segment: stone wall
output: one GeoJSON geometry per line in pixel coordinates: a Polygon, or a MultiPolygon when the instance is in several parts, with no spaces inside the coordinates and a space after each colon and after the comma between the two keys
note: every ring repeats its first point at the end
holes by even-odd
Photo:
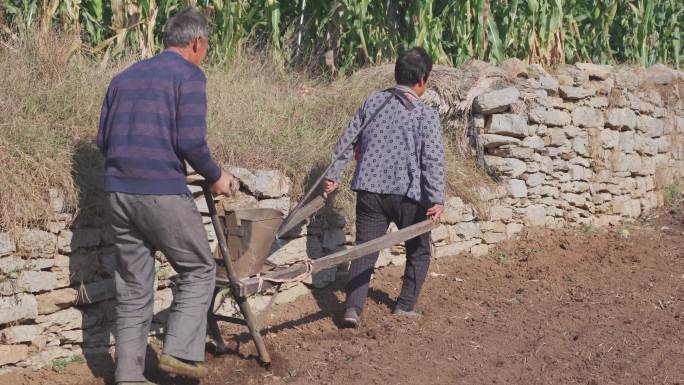
{"type": "Polygon", "coordinates": [[[539,66],[528,66],[513,58],[497,68],[480,63],[479,71],[488,73],[488,77],[478,79],[476,83],[494,85],[479,89],[474,85],[463,99],[449,97],[448,90],[436,88],[428,97],[434,105],[453,117],[463,114],[463,105],[470,107],[466,119],[474,147],[479,147],[484,163],[501,180],[497,186],[480,188],[480,198],[487,209],[478,211],[457,197],[448,198],[443,224],[433,235],[437,248],[437,257],[468,251],[474,255],[485,255],[493,244],[513,236],[527,226],[561,227],[568,225],[605,226],[636,218],[655,207],[662,206],[669,187],[681,183],[684,173],[684,73],[661,66],[644,69],[615,69],[610,66],[587,64],[559,67],[552,76],[539,66]]]}
{"type": "MultiPolygon", "coordinates": [[[[622,69],[586,64],[559,67],[551,75],[541,67],[511,60],[498,67],[475,61],[460,69],[436,67],[433,76],[434,87],[423,98],[440,110],[445,129],[465,129],[473,145],[473,156],[481,153],[479,162],[500,180],[498,184],[486,183],[479,188],[480,210],[458,197],[449,197],[441,224],[432,234],[437,259],[465,253],[477,256],[485,255],[496,242],[512,237],[527,226],[606,225],[635,218],[664,202],[665,188],[682,180],[684,173],[684,105],[682,101],[684,74],[661,66],[644,69],[622,69]]],[[[75,355],[93,356],[112,352],[114,251],[110,237],[104,227],[75,226],[72,215],[64,213],[64,201],[60,192],[52,189],[48,194],[58,219],[41,228],[27,228],[15,236],[0,232],[0,372],[20,367],[39,368],[75,355]]],[[[305,257],[316,258],[352,245],[351,227],[344,216],[328,210],[276,242],[269,260],[277,264],[289,263],[305,257]]],[[[220,199],[219,206],[225,210],[250,207],[270,207],[287,212],[291,207],[289,179],[276,170],[231,169],[242,182],[242,190],[236,197],[220,199]]],[[[258,312],[271,304],[286,303],[334,281],[338,275],[334,269],[316,275],[307,281],[285,285],[281,293],[269,293],[249,299],[258,312]]],[[[162,333],[167,310],[173,297],[175,273],[162,254],[156,254],[157,276],[152,335],[162,333]]],[[[383,251],[377,266],[404,264],[402,246],[383,251]]],[[[229,299],[217,304],[219,313],[236,314],[235,306],[229,299]]],[[[379,76],[390,76],[391,68],[381,67],[370,70],[379,76]]],[[[206,204],[195,188],[198,210],[207,212],[206,204]]],[[[205,217],[208,238],[215,250],[213,229],[205,217]]]]}

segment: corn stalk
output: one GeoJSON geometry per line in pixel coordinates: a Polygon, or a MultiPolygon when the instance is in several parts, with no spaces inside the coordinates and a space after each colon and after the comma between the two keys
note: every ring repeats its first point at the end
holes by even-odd
{"type": "Polygon", "coordinates": [[[565,62],[588,61],[600,63],[626,62],[647,65],[662,61],[681,68],[683,57],[681,46],[684,17],[684,0],[501,0],[305,0],[253,0],[1,0],[3,5],[5,35],[28,36],[34,32],[39,35],[56,31],[72,33],[79,37],[90,51],[99,54],[105,52],[114,56],[133,53],[149,57],[160,50],[162,27],[169,16],[184,6],[195,5],[203,10],[211,22],[210,59],[219,62],[229,62],[247,46],[262,48],[277,62],[284,64],[327,65],[335,71],[346,72],[363,65],[376,64],[391,60],[403,49],[416,45],[423,46],[438,63],[459,64],[470,58],[500,62],[512,56],[549,65],[565,62]]]}

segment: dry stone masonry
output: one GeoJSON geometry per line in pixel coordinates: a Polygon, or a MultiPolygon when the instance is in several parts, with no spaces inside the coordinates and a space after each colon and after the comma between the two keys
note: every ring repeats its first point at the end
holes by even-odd
{"type": "MultiPolygon", "coordinates": [[[[528,226],[606,225],[632,219],[664,203],[664,189],[684,178],[684,130],[683,73],[659,65],[646,69],[626,69],[590,64],[565,65],[549,72],[538,66],[510,60],[498,67],[476,61],[461,69],[437,67],[432,76],[434,86],[423,98],[440,111],[446,131],[466,124],[474,154],[481,154],[481,161],[498,176],[499,182],[482,185],[477,192],[485,210],[477,209],[459,197],[448,197],[440,225],[432,234],[436,258],[451,257],[464,252],[477,257],[487,254],[495,243],[513,237],[528,226]]],[[[53,188],[47,193],[58,219],[42,228],[28,228],[17,234],[0,233],[0,372],[22,367],[37,369],[74,355],[110,354],[113,341],[114,303],[114,248],[106,229],[96,226],[75,226],[71,215],[64,213],[64,194],[53,188]]],[[[353,244],[350,226],[343,215],[327,212],[295,229],[274,244],[270,262],[283,265],[307,257],[315,259],[353,244]]],[[[286,213],[291,207],[291,181],[277,170],[250,170],[231,166],[230,171],[242,181],[241,193],[217,202],[223,210],[259,207],[276,208],[286,213]]],[[[156,256],[157,273],[152,336],[161,333],[174,293],[174,270],[159,252],[156,256]]],[[[335,269],[312,276],[308,281],[285,285],[279,293],[268,293],[250,299],[257,312],[270,305],[288,302],[336,280],[335,269]]],[[[377,266],[404,264],[403,247],[397,246],[382,252],[377,266]]],[[[220,314],[236,315],[236,307],[230,300],[216,301],[220,314]]],[[[205,218],[207,234],[214,250],[217,243],[209,219],[205,218]]],[[[197,209],[207,213],[207,206],[195,187],[197,209]]],[[[391,68],[381,67],[371,70],[389,78],[391,68]]]]}
{"type": "Polygon", "coordinates": [[[439,75],[442,79],[428,97],[431,103],[452,118],[468,112],[461,106],[472,106],[468,131],[482,151],[484,161],[503,181],[494,187],[481,187],[480,196],[489,211],[474,216],[459,198],[449,199],[441,228],[432,235],[437,247],[437,257],[468,251],[475,256],[487,253],[492,245],[517,233],[527,226],[558,227],[577,224],[604,226],[635,218],[663,204],[665,188],[680,182],[684,176],[684,88],[684,74],[660,65],[647,69],[624,69],[586,63],[562,66],[551,75],[537,66],[506,65],[497,68],[483,63],[475,63],[479,71],[488,73],[487,79],[478,78],[476,82],[496,86],[478,89],[476,84],[460,94],[451,90],[443,78],[463,76],[467,71],[444,69],[439,75]],[[515,73],[505,72],[505,68],[515,68],[515,73]],[[452,215],[455,210],[463,216],[452,215]]]}

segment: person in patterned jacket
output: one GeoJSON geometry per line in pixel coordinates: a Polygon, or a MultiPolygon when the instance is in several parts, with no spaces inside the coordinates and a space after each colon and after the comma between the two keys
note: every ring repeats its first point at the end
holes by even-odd
{"type": "MultiPolygon", "coordinates": [[[[356,113],[335,146],[332,166],[325,177],[324,192],[327,196],[338,188],[342,171],[354,154],[357,162],[350,189],[357,193],[356,210],[356,243],[360,244],[386,234],[391,221],[400,229],[427,219],[437,220],[443,210],[444,200],[444,149],[438,112],[425,104],[419,99],[426,90],[428,78],[432,68],[432,60],[423,48],[416,47],[402,53],[395,63],[395,78],[397,85],[391,89],[375,93],[369,97],[356,113]]],[[[393,312],[396,316],[421,317],[415,306],[426,277],[431,257],[430,234],[426,233],[405,242],[407,260],[402,288],[393,312]]],[[[346,308],[342,326],[358,327],[368,291],[370,279],[379,254],[375,252],[351,262],[346,292],[346,308]]]]}

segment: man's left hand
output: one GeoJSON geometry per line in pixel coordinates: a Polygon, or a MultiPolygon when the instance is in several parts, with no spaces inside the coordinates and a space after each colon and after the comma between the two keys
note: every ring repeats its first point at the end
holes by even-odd
{"type": "Polygon", "coordinates": [[[437,221],[439,218],[444,209],[444,205],[436,204],[427,210],[427,216],[429,216],[433,221],[437,221]]]}

